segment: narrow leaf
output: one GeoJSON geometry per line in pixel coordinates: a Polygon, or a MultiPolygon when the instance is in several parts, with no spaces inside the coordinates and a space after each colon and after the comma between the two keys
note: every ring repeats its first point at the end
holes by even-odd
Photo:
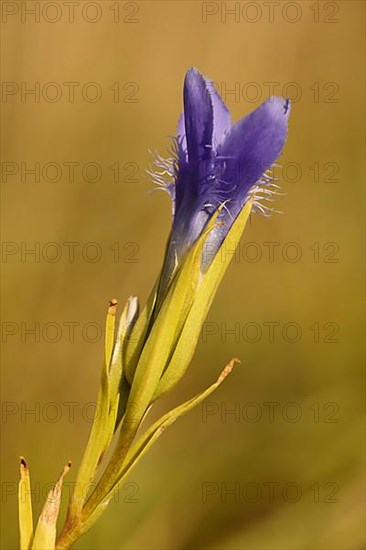
{"type": "Polygon", "coordinates": [[[218,213],[218,211],[211,221],[207,229],[200,237],[189,252],[170,288],[151,330],[140,357],[134,376],[126,411],[125,422],[139,424],[155,392],[162,373],[167,364],[178,339],[195,296],[201,273],[200,269],[202,249],[207,236],[214,226],[218,213]]]}
{"type": "Polygon", "coordinates": [[[117,306],[117,300],[114,299],[110,301],[108,312],[106,317],[105,336],[105,355],[104,368],[108,371],[112,355],[114,345],[115,325],[115,318],[117,306]]]}
{"type": "Polygon", "coordinates": [[[201,330],[202,326],[216,293],[218,287],[233,256],[228,254],[227,250],[233,251],[238,244],[245,227],[251,211],[253,202],[249,201],[236,219],[207,272],[203,276],[200,285],[197,290],[194,301],[188,315],[171,359],[167,368],[163,374],[160,380],[153,399],[155,400],[172,389],[182,377],[187,369],[194,354],[201,330]]]}
{"type": "Polygon", "coordinates": [[[133,378],[138,360],[147,337],[150,325],[150,322],[156,301],[158,285],[159,285],[160,275],[149,297],[143,310],[136,321],[125,342],[123,352],[124,374],[130,386],[132,385],[133,378]]]}
{"type": "Polygon", "coordinates": [[[235,364],[240,362],[237,358],[233,358],[226,366],[221,373],[217,381],[204,391],[181,405],[175,408],[163,416],[150,427],[131,448],[122,464],[119,472],[115,479],[114,483],[110,490],[98,504],[92,514],[98,514],[99,507],[105,507],[107,503],[111,498],[120,485],[124,478],[168,427],[176,421],[180,417],[187,413],[199,404],[217,389],[231,372],[235,364]]]}
{"type": "Polygon", "coordinates": [[[31,499],[30,476],[28,466],[24,458],[20,456],[20,479],[18,487],[19,524],[20,534],[20,550],[29,550],[33,535],[33,527],[32,504],[31,499]]]}
{"type": "Polygon", "coordinates": [[[88,486],[94,477],[96,469],[106,448],[106,445],[110,439],[110,433],[108,429],[110,410],[110,392],[109,369],[114,342],[115,317],[117,302],[112,300],[107,313],[105,335],[105,354],[100,385],[99,389],[95,416],[87,446],[82,459],[77,475],[69,511],[71,518],[76,516],[81,509],[86,497],[85,490],[88,486]]]}
{"type": "Polygon", "coordinates": [[[124,353],[126,342],[136,322],[138,311],[138,301],[137,297],[131,296],[128,300],[120,318],[116,341],[114,347],[109,370],[110,392],[109,418],[108,427],[109,434],[107,438],[107,447],[124,414],[130,389],[130,386],[127,381],[125,375],[125,360],[124,353]]]}
{"type": "Polygon", "coordinates": [[[64,468],[54,488],[49,492],[38,522],[32,546],[32,550],[52,550],[55,548],[56,538],[56,525],[60,507],[62,486],[64,477],[69,472],[71,465],[70,461],[64,468]]]}
{"type": "Polygon", "coordinates": [[[120,389],[122,373],[124,373],[124,363],[123,352],[126,340],[128,337],[135,323],[138,312],[138,301],[137,297],[131,296],[128,300],[120,318],[116,341],[113,351],[113,353],[110,364],[110,398],[111,402],[110,407],[113,408],[115,400],[120,389]]]}

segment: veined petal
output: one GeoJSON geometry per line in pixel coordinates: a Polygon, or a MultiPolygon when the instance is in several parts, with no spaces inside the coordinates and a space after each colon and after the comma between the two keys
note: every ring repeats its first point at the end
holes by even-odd
{"type": "Polygon", "coordinates": [[[175,179],[175,203],[172,230],[163,270],[160,288],[165,286],[170,281],[172,274],[187,250],[192,245],[202,232],[211,214],[205,211],[206,191],[210,185],[213,177],[214,163],[213,139],[214,117],[212,100],[206,81],[197,69],[191,68],[186,75],[184,85],[184,112],[178,124],[177,149],[177,161],[175,179]]]}
{"type": "Polygon", "coordinates": [[[185,129],[185,123],[184,112],[182,112],[179,118],[177,129],[177,135],[178,153],[180,162],[188,162],[187,147],[187,143],[185,129]]]}
{"type": "Polygon", "coordinates": [[[218,149],[217,155],[223,162],[222,178],[220,187],[226,194],[227,199],[245,196],[246,191],[259,180],[264,172],[270,168],[282,151],[286,138],[289,113],[289,100],[277,97],[269,99],[254,111],[234,125],[218,149]]]}
{"type": "Polygon", "coordinates": [[[281,153],[287,136],[287,126],[290,109],[289,100],[277,97],[269,99],[254,111],[233,126],[218,149],[217,154],[217,167],[216,180],[221,200],[227,201],[226,206],[222,211],[220,218],[224,225],[215,228],[210,235],[208,241],[211,250],[215,248],[218,249],[232,224],[248,198],[249,191],[260,182],[265,172],[270,168],[281,153]]]}
{"type": "Polygon", "coordinates": [[[231,118],[230,113],[227,107],[217,91],[216,90],[212,81],[205,79],[208,90],[209,90],[213,107],[213,113],[214,117],[213,122],[213,142],[214,150],[222,142],[226,134],[231,128],[231,118]]]}
{"type": "MultiPolygon", "coordinates": [[[[214,150],[222,142],[225,135],[231,128],[231,116],[229,110],[216,90],[212,81],[206,78],[204,79],[211,99],[213,111],[213,143],[212,143],[214,150]]],[[[177,129],[177,137],[182,151],[187,151],[187,143],[185,129],[185,122],[184,111],[179,118],[177,129]]]]}
{"type": "Polygon", "coordinates": [[[186,74],[184,85],[184,109],[185,131],[187,143],[188,155],[188,160],[191,165],[195,165],[211,156],[213,128],[213,110],[211,98],[205,80],[196,69],[192,68],[186,74]]]}

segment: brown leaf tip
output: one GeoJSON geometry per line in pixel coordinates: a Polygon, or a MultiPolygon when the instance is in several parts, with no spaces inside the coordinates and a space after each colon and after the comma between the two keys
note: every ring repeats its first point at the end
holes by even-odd
{"type": "Polygon", "coordinates": [[[66,465],[64,467],[62,472],[61,477],[65,475],[70,471],[72,463],[70,462],[72,461],[68,461],[66,465]]]}
{"type": "Polygon", "coordinates": [[[25,458],[22,456],[19,457],[20,461],[20,466],[25,468],[26,469],[28,468],[25,458]]]}
{"type": "Polygon", "coordinates": [[[242,362],[237,358],[233,358],[226,366],[221,373],[219,377],[218,382],[219,384],[223,382],[223,381],[231,372],[236,364],[240,364],[242,362]]]}
{"type": "Polygon", "coordinates": [[[109,301],[108,315],[116,316],[114,315],[116,315],[117,303],[118,303],[116,299],[113,299],[109,301]]]}

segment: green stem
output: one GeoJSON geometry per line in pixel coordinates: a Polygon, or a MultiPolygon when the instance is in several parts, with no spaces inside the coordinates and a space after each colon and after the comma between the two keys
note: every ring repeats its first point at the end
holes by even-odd
{"type": "Polygon", "coordinates": [[[119,441],[115,450],[106,469],[97,485],[89,497],[80,514],[76,517],[72,514],[68,515],[64,528],[57,541],[56,546],[56,550],[66,550],[70,548],[75,541],[88,531],[99,517],[99,513],[93,515],[97,507],[104,499],[115,484],[116,480],[121,469],[125,458],[135,437],[138,427],[135,423],[128,425],[129,424],[122,425],[119,441]]]}
{"type": "Polygon", "coordinates": [[[104,499],[115,484],[122,467],[127,454],[132,444],[139,426],[133,425],[124,425],[122,428],[119,440],[115,450],[102,476],[97,485],[89,497],[83,508],[83,515],[89,518],[96,508],[104,499]]]}
{"type": "Polygon", "coordinates": [[[68,550],[76,540],[80,538],[89,528],[83,524],[80,520],[75,520],[75,523],[70,523],[66,522],[64,528],[62,532],[58,538],[56,544],[56,550],[68,550]]]}

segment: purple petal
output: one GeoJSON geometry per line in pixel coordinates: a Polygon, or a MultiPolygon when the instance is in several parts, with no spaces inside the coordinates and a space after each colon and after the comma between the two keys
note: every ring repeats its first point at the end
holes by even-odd
{"type": "Polygon", "coordinates": [[[260,179],[264,172],[270,168],[282,151],[287,136],[287,124],[290,110],[288,101],[278,97],[268,99],[254,111],[234,125],[217,151],[218,158],[222,158],[225,164],[221,174],[223,180],[222,189],[227,191],[227,198],[244,198],[248,190],[260,179]]]}
{"type": "Polygon", "coordinates": [[[219,169],[217,176],[221,200],[228,201],[220,216],[225,225],[216,228],[212,231],[208,239],[208,248],[213,255],[218,249],[234,221],[246,202],[250,189],[261,180],[264,173],[270,168],[281,153],[286,139],[289,114],[289,101],[277,97],[269,99],[253,112],[234,125],[217,151],[217,160],[221,159],[218,165],[219,169]]]}
{"type": "Polygon", "coordinates": [[[210,214],[203,209],[205,195],[204,191],[210,183],[214,166],[213,159],[214,153],[212,145],[213,133],[213,107],[211,97],[204,78],[196,69],[192,68],[186,74],[184,85],[184,113],[179,120],[177,133],[178,157],[178,163],[175,178],[175,205],[172,230],[166,256],[163,274],[161,280],[164,287],[172,274],[176,261],[180,259],[201,233],[210,214]]]}
{"type": "Polygon", "coordinates": [[[186,161],[187,145],[187,143],[185,131],[185,125],[184,112],[182,112],[179,118],[179,119],[177,127],[177,137],[178,141],[179,149],[182,153],[183,159],[184,157],[186,161]]]}
{"type": "Polygon", "coordinates": [[[210,94],[213,107],[214,120],[213,125],[213,129],[214,149],[223,141],[225,135],[229,130],[231,126],[231,118],[230,113],[227,107],[217,91],[216,90],[211,80],[205,79],[206,83],[208,89],[210,94]]]}
{"type": "MultiPolygon", "coordinates": [[[[216,148],[221,142],[231,126],[231,118],[229,110],[216,90],[212,81],[205,79],[206,86],[209,93],[213,109],[213,147],[216,148]]],[[[187,143],[185,131],[185,124],[184,113],[182,113],[178,121],[177,130],[178,141],[181,146],[181,150],[186,151],[187,149],[187,143]]]]}
{"type": "Polygon", "coordinates": [[[195,165],[211,156],[212,152],[213,118],[213,109],[212,104],[205,80],[202,76],[196,69],[192,68],[186,74],[184,85],[184,108],[185,130],[188,153],[188,159],[190,164],[195,165]]]}

